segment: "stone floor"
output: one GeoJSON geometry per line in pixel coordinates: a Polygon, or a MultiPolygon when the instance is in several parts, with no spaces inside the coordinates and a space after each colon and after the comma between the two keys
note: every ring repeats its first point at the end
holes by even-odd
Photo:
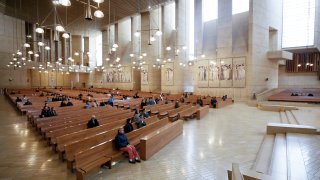
{"type": "MultiPolygon", "coordinates": [[[[250,107],[242,103],[236,103],[232,105],[221,109],[211,109],[208,115],[200,121],[194,120],[189,120],[184,123],[184,132],[169,144],[147,161],[137,164],[129,164],[127,160],[123,160],[115,165],[112,170],[102,168],[88,175],[86,179],[172,179],[176,180],[183,179],[216,179],[221,180],[226,179],[226,169],[231,166],[231,162],[239,162],[242,168],[251,168],[265,133],[267,122],[280,122],[279,113],[273,112],[261,111],[254,107],[250,107]]],[[[1,149],[0,156],[0,179],[76,179],[75,175],[67,170],[66,165],[58,159],[58,155],[53,153],[51,149],[32,128],[28,124],[25,117],[16,112],[13,107],[4,97],[0,97],[0,145],[1,149]]],[[[304,144],[305,149],[305,153],[309,153],[307,139],[304,144]]],[[[314,173],[311,177],[317,177],[314,173]]]]}

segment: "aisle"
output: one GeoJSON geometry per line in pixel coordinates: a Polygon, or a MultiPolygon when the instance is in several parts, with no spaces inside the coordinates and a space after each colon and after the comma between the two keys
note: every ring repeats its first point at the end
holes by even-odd
{"type": "Polygon", "coordinates": [[[25,116],[23,116],[15,110],[13,105],[4,96],[0,96],[0,145],[1,149],[0,158],[0,179],[71,179],[75,179],[75,176],[66,170],[66,165],[59,160],[58,157],[45,142],[28,124],[25,116]]]}

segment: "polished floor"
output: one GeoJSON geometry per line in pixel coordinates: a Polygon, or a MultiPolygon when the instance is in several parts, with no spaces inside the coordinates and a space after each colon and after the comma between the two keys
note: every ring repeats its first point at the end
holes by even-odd
{"type": "MultiPolygon", "coordinates": [[[[266,124],[269,122],[280,122],[279,113],[275,112],[261,111],[254,107],[250,107],[242,103],[236,103],[232,105],[218,110],[211,109],[208,115],[200,121],[194,120],[189,120],[184,123],[184,132],[150,159],[139,164],[130,164],[125,160],[118,163],[111,170],[102,168],[86,176],[87,179],[170,179],[178,180],[183,179],[214,179],[221,180],[226,179],[226,169],[230,167],[232,162],[239,162],[241,167],[250,169],[255,160],[258,151],[266,130],[266,124]]],[[[1,149],[0,156],[0,179],[76,179],[75,175],[68,171],[65,164],[58,159],[58,155],[53,153],[51,149],[32,128],[28,124],[25,116],[21,116],[3,96],[0,96],[0,145],[1,149]]],[[[309,160],[310,166],[308,169],[310,179],[320,179],[320,160],[316,155],[317,153],[320,157],[318,148],[320,145],[318,136],[313,137],[303,136],[303,140],[301,145],[304,149],[305,157],[311,157],[307,154],[313,154],[314,160],[309,160]]],[[[305,107],[305,111],[312,111],[318,113],[317,107],[305,107]]]]}

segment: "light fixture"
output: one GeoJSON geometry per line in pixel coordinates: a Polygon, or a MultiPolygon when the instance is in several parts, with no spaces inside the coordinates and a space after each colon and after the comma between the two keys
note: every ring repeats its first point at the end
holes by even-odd
{"type": "Polygon", "coordinates": [[[140,32],[136,31],[134,34],[134,36],[139,37],[140,36],[140,32]]]}
{"type": "Polygon", "coordinates": [[[154,36],[151,36],[150,41],[153,42],[156,40],[154,36]]]}
{"type": "Polygon", "coordinates": [[[142,53],[142,56],[146,57],[147,55],[147,53],[142,53]]]}
{"type": "Polygon", "coordinates": [[[60,25],[58,25],[54,28],[59,32],[61,32],[65,31],[64,27],[60,25]]]}
{"type": "Polygon", "coordinates": [[[201,58],[205,58],[206,57],[203,53],[201,56],[201,58]]]}
{"type": "Polygon", "coordinates": [[[32,36],[30,35],[25,36],[28,38],[32,38],[32,36]]]}
{"type": "Polygon", "coordinates": [[[28,48],[29,46],[30,48],[30,44],[26,43],[24,43],[24,47],[28,48]]]}
{"type": "Polygon", "coordinates": [[[159,36],[163,35],[162,34],[162,33],[159,29],[157,32],[156,30],[156,35],[159,36]]]}
{"type": "Polygon", "coordinates": [[[39,43],[38,41],[38,46],[44,46],[44,43],[40,41],[39,43]]]}
{"type": "Polygon", "coordinates": [[[310,65],[311,66],[313,66],[312,62],[310,65]]]}
{"type": "Polygon", "coordinates": [[[306,66],[309,66],[310,64],[311,63],[306,63],[306,66]]]}
{"type": "Polygon", "coordinates": [[[37,27],[36,30],[36,32],[40,34],[44,33],[44,29],[40,27],[37,27]]]}
{"type": "Polygon", "coordinates": [[[31,62],[33,60],[29,59],[28,58],[28,62],[31,62]]]}
{"type": "Polygon", "coordinates": [[[76,51],[74,54],[75,56],[79,56],[79,52],[76,51]]]}
{"type": "Polygon", "coordinates": [[[52,3],[55,5],[59,5],[59,3],[60,5],[59,0],[52,0],[52,3]]]}
{"type": "Polygon", "coordinates": [[[116,62],[119,62],[120,60],[120,58],[118,56],[116,59],[116,62]]]}
{"type": "Polygon", "coordinates": [[[27,59],[24,57],[22,57],[21,60],[24,61],[27,59]]]}
{"type": "Polygon", "coordinates": [[[133,60],[133,64],[136,64],[135,60],[134,62],[133,60]]]}
{"type": "Polygon", "coordinates": [[[92,20],[92,17],[90,4],[90,0],[87,1],[87,6],[85,12],[85,19],[88,20],[92,20]]]}
{"type": "Polygon", "coordinates": [[[39,57],[39,54],[36,53],[35,55],[34,53],[34,57],[39,57]]]}
{"type": "Polygon", "coordinates": [[[93,0],[94,2],[99,3],[103,3],[105,1],[103,0],[93,0]]]}
{"type": "Polygon", "coordinates": [[[171,62],[171,58],[166,59],[169,61],[167,62],[171,62]]]}
{"type": "Polygon", "coordinates": [[[31,54],[29,55],[33,54],[33,51],[29,50],[31,51],[28,51],[28,54],[31,54]]]}
{"type": "Polygon", "coordinates": [[[113,47],[112,49],[111,47],[111,51],[116,51],[116,48],[113,47]]]}
{"type": "Polygon", "coordinates": [[[130,57],[134,57],[134,54],[130,54],[130,57]]]}
{"type": "Polygon", "coordinates": [[[169,46],[165,48],[167,49],[165,50],[170,51],[171,49],[171,47],[169,46]]]}
{"type": "Polygon", "coordinates": [[[62,37],[66,39],[70,38],[70,35],[68,33],[64,33],[63,32],[62,37]]]}
{"type": "Polygon", "coordinates": [[[106,58],[106,61],[109,61],[110,59],[111,58],[106,58]]]}
{"type": "Polygon", "coordinates": [[[70,0],[59,0],[59,4],[63,5],[64,6],[71,6],[71,4],[70,0]]]}
{"type": "Polygon", "coordinates": [[[187,46],[183,46],[182,49],[185,50],[187,49],[187,46]]]}
{"type": "Polygon", "coordinates": [[[50,47],[49,46],[45,46],[45,50],[50,50],[50,47]]]}
{"type": "Polygon", "coordinates": [[[19,49],[17,52],[17,55],[22,55],[22,53],[19,49]]]}
{"type": "Polygon", "coordinates": [[[119,47],[118,44],[113,44],[112,48],[113,47],[114,48],[118,48],[119,47]]]}
{"type": "Polygon", "coordinates": [[[98,18],[103,18],[104,17],[104,13],[100,10],[98,9],[94,12],[94,16],[98,18]]]}

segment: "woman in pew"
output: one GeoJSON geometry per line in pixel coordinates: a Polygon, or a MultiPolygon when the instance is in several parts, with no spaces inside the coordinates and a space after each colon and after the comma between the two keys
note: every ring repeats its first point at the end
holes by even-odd
{"type": "Polygon", "coordinates": [[[133,126],[132,125],[132,118],[128,118],[126,123],[124,127],[124,132],[127,133],[128,133],[134,130],[133,126]]]}
{"type": "Polygon", "coordinates": [[[99,124],[98,120],[97,120],[95,115],[92,115],[91,119],[88,121],[87,126],[88,130],[89,128],[93,128],[99,126],[99,124]]]}
{"type": "Polygon", "coordinates": [[[129,163],[141,162],[140,159],[140,157],[134,146],[129,144],[128,140],[125,134],[124,135],[124,130],[123,128],[119,128],[118,133],[115,138],[115,144],[117,148],[121,151],[128,152],[129,156],[129,163]]]}

